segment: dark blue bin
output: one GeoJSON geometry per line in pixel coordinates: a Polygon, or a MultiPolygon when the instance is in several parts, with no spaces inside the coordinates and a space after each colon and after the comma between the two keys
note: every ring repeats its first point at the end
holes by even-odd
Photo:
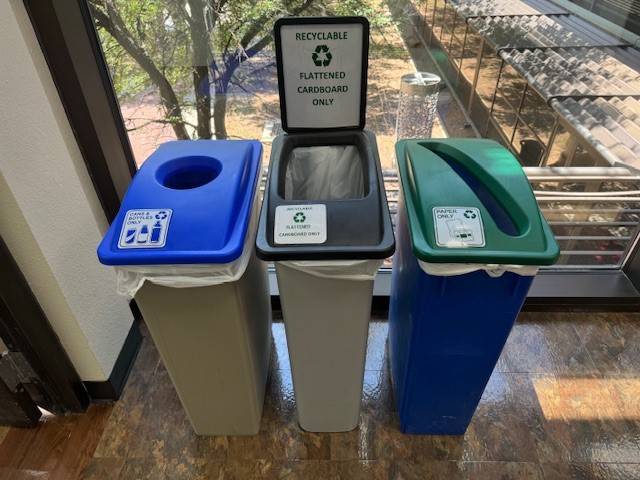
{"type": "Polygon", "coordinates": [[[507,272],[497,278],[491,278],[483,271],[454,276],[436,276],[425,273],[412,253],[405,215],[399,215],[396,237],[398,250],[394,258],[389,333],[391,366],[396,400],[402,433],[454,435],[464,434],[500,354],[534,277],[507,272]]]}
{"type": "Polygon", "coordinates": [[[397,146],[398,163],[402,190],[397,217],[397,249],[394,257],[389,318],[389,351],[392,379],[402,432],[414,434],[464,435],[533,280],[536,266],[552,263],[558,256],[558,246],[537,207],[533,193],[516,159],[503,148],[487,140],[400,141],[397,146]],[[442,231],[438,233],[436,216],[443,209],[456,209],[469,213],[469,219],[481,218],[482,235],[459,219],[454,227],[465,234],[472,233],[483,240],[473,243],[465,236],[452,237],[448,244],[442,242],[442,231]],[[508,270],[490,275],[482,267],[491,269],[490,265],[508,270]],[[535,267],[519,270],[528,275],[513,273],[509,269],[518,270],[513,264],[535,267]],[[472,273],[453,274],[459,267],[472,273]],[[442,271],[440,276],[425,271],[442,271]]]}

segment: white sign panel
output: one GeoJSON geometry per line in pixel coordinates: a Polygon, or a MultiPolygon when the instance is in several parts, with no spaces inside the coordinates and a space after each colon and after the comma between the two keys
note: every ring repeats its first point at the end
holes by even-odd
{"type": "Polygon", "coordinates": [[[287,124],[289,128],[311,128],[356,127],[360,122],[362,75],[363,37],[364,26],[359,23],[350,24],[282,25],[280,33],[287,124]]]}
{"type": "Polygon", "coordinates": [[[451,248],[480,247],[485,246],[484,230],[481,215],[479,209],[474,207],[434,207],[433,211],[436,239],[437,246],[451,248]]]}
{"type": "Polygon", "coordinates": [[[274,241],[277,244],[321,244],[327,241],[327,223],[326,206],[323,204],[315,204],[313,205],[301,205],[277,206],[275,214],[274,241]]]}
{"type": "Polygon", "coordinates": [[[160,248],[165,246],[170,221],[172,213],[172,209],[137,209],[127,211],[122,227],[117,248],[123,249],[142,248],[160,248]]]}

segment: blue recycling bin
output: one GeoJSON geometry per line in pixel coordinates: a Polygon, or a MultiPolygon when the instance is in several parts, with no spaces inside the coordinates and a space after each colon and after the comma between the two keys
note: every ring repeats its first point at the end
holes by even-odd
{"type": "Polygon", "coordinates": [[[515,158],[501,146],[489,140],[449,140],[407,140],[398,142],[396,149],[402,194],[399,201],[397,223],[397,250],[394,258],[389,318],[389,352],[393,386],[402,432],[414,434],[462,435],[466,431],[539,266],[552,264],[558,258],[559,250],[551,231],[540,212],[525,174],[515,158]]]}
{"type": "Polygon", "coordinates": [[[259,141],[219,141],[199,140],[166,142],[149,157],[135,176],[124,198],[119,212],[98,248],[99,261],[116,269],[119,292],[136,299],[150,333],[196,433],[204,435],[249,435],[259,433],[271,347],[271,310],[266,263],[257,258],[254,247],[259,213],[259,188],[262,146],[259,141]]]}

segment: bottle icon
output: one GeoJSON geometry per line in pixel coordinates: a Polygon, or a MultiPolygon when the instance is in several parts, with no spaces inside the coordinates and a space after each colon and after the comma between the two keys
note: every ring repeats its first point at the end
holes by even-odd
{"type": "Polygon", "coordinates": [[[143,225],[140,230],[137,237],[137,243],[147,243],[147,242],[149,238],[149,230],[147,225],[143,225]]]}
{"type": "Polygon", "coordinates": [[[150,242],[153,243],[158,243],[160,239],[162,228],[160,221],[156,221],[152,228],[150,242]]]}

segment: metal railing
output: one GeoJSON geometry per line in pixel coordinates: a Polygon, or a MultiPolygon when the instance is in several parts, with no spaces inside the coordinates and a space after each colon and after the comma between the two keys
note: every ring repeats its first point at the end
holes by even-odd
{"type": "Polygon", "coordinates": [[[414,25],[426,48],[432,52],[437,65],[466,114],[481,135],[497,140],[509,148],[524,165],[541,208],[556,236],[562,252],[557,268],[620,268],[637,238],[640,215],[640,182],[637,132],[638,116],[631,115],[639,83],[633,72],[640,70],[640,54],[626,43],[573,16],[545,0],[520,1],[490,0],[414,0],[414,25]],[[580,115],[583,104],[586,114],[580,115]],[[552,60],[559,65],[550,67],[552,60]]]}
{"type": "MultiPolygon", "coordinates": [[[[542,212],[555,234],[561,249],[561,256],[554,269],[572,269],[585,267],[603,269],[618,267],[624,258],[630,244],[637,234],[640,217],[640,174],[630,169],[619,167],[524,167],[525,172],[529,179],[542,212]]],[[[395,222],[399,192],[398,175],[394,170],[384,170],[384,177],[389,207],[395,222]]]]}

